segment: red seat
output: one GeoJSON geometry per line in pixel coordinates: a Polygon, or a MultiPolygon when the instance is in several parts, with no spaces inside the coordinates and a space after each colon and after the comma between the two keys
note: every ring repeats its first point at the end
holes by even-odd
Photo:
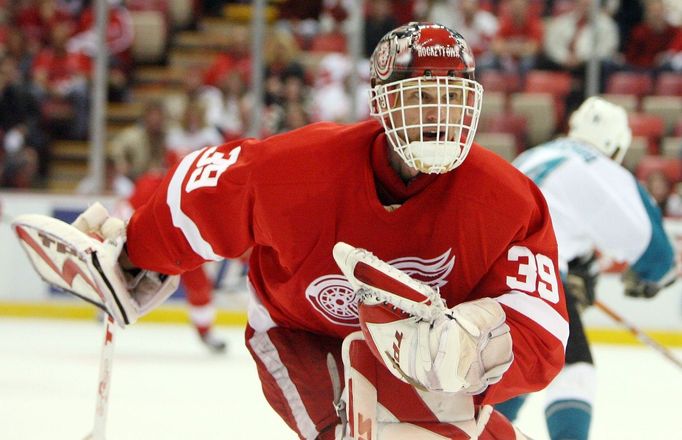
{"type": "MultiPolygon", "coordinates": [[[[543,12],[545,7],[546,0],[530,0],[527,6],[528,12],[528,16],[533,17],[542,17],[543,12]]],[[[511,15],[509,3],[508,1],[498,1],[499,3],[498,9],[496,15],[494,11],[490,11],[494,14],[499,18],[511,15]]],[[[571,2],[573,0],[567,0],[571,2]]]]}
{"type": "Polygon", "coordinates": [[[323,33],[315,36],[312,41],[309,50],[312,52],[332,52],[347,53],[347,45],[345,35],[341,33],[323,33]]]}
{"type": "Polygon", "coordinates": [[[633,137],[641,136],[647,139],[648,151],[651,154],[657,154],[659,142],[664,133],[664,122],[662,118],[658,116],[642,113],[633,113],[628,116],[629,123],[633,137]]]}
{"type": "Polygon", "coordinates": [[[504,72],[492,70],[487,70],[481,73],[479,81],[483,86],[485,91],[496,92],[503,92],[506,94],[512,93],[520,90],[521,78],[517,73],[509,72],[504,72]]]}
{"type": "Polygon", "coordinates": [[[524,91],[530,93],[548,93],[553,96],[557,121],[563,121],[564,119],[566,98],[571,90],[572,84],[572,76],[567,72],[544,71],[540,70],[532,70],[526,75],[524,91]]]}
{"type": "Polygon", "coordinates": [[[674,96],[682,96],[682,73],[665,72],[660,74],[656,82],[655,89],[655,95],[674,96]]]}
{"type": "Polygon", "coordinates": [[[572,80],[571,75],[567,72],[546,71],[538,70],[532,70],[527,73],[524,91],[536,93],[538,92],[547,93],[564,98],[567,96],[571,89],[572,80]]]}
{"type": "Polygon", "coordinates": [[[514,135],[517,153],[526,149],[527,143],[527,121],[525,116],[517,114],[504,112],[506,113],[492,114],[481,119],[480,126],[481,131],[492,133],[505,133],[514,135]]]}
{"type": "Polygon", "coordinates": [[[606,88],[606,93],[613,94],[635,95],[639,98],[644,95],[651,94],[653,90],[653,81],[650,75],[646,73],[624,72],[615,72],[609,76],[606,88]]]}
{"type": "Polygon", "coordinates": [[[645,181],[650,174],[656,171],[662,171],[668,178],[672,182],[677,182],[682,180],[682,161],[676,158],[668,158],[652,155],[647,155],[642,158],[638,164],[635,173],[638,180],[645,181]]]}

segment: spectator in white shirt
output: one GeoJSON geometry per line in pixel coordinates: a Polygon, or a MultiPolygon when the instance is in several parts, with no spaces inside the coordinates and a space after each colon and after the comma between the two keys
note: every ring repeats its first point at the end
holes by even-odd
{"type": "Polygon", "coordinates": [[[191,101],[186,107],[180,124],[173,127],[169,130],[167,140],[167,147],[177,155],[182,156],[192,151],[208,146],[220,145],[223,141],[223,138],[219,131],[214,127],[206,123],[205,112],[204,106],[195,101],[191,101]]]}
{"type": "Polygon", "coordinates": [[[498,19],[491,13],[480,8],[479,0],[436,0],[431,6],[427,14],[427,21],[437,22],[448,27],[461,34],[468,43],[477,61],[477,67],[486,63],[485,56],[490,53],[491,43],[498,31],[498,19]]]}

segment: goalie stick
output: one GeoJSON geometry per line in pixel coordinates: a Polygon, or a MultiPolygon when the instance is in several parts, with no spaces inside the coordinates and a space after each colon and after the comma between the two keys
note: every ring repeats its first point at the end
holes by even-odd
{"type": "Polygon", "coordinates": [[[108,410],[108,399],[109,395],[114,352],[115,324],[111,315],[106,315],[104,326],[104,334],[103,343],[100,356],[100,364],[96,402],[96,406],[92,431],[84,440],[105,440],[106,436],[106,426],[108,410]]]}
{"type": "Polygon", "coordinates": [[[682,369],[682,362],[676,358],[674,354],[642,331],[629,322],[619,314],[599,300],[595,300],[594,305],[615,321],[627,329],[643,343],[654,349],[677,366],[678,368],[682,369]]]}

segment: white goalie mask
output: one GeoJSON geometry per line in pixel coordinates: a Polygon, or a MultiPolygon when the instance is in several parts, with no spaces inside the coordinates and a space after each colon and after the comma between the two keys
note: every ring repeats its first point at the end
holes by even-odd
{"type": "Polygon", "coordinates": [[[465,159],[471,147],[479,120],[483,89],[474,79],[475,62],[469,47],[461,35],[441,25],[429,23],[411,23],[387,33],[378,44],[370,60],[370,114],[382,123],[391,146],[408,166],[424,173],[445,173],[459,166],[465,159]]]}
{"type": "Polygon", "coordinates": [[[631,130],[629,126],[627,114],[623,108],[598,97],[590,97],[572,114],[569,120],[569,129],[568,136],[591,144],[605,155],[618,163],[621,163],[630,145],[632,138],[631,130]]]}

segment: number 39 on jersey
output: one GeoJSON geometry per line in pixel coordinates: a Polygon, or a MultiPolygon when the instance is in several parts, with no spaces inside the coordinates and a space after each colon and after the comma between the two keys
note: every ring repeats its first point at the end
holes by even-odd
{"type": "Polygon", "coordinates": [[[555,304],[559,301],[559,290],[554,263],[550,258],[542,254],[534,254],[531,250],[524,246],[512,246],[509,250],[507,256],[509,261],[518,262],[518,271],[517,276],[506,276],[507,285],[512,289],[531,293],[537,291],[542,299],[555,304]]]}
{"type": "Polygon", "coordinates": [[[217,147],[212,147],[207,149],[201,155],[196,165],[196,169],[192,173],[189,178],[186,187],[186,192],[190,192],[196,189],[207,187],[213,187],[217,186],[218,180],[223,173],[232,165],[236,162],[242,147],[238,147],[231,150],[227,159],[225,159],[223,153],[216,152],[217,147]]]}

